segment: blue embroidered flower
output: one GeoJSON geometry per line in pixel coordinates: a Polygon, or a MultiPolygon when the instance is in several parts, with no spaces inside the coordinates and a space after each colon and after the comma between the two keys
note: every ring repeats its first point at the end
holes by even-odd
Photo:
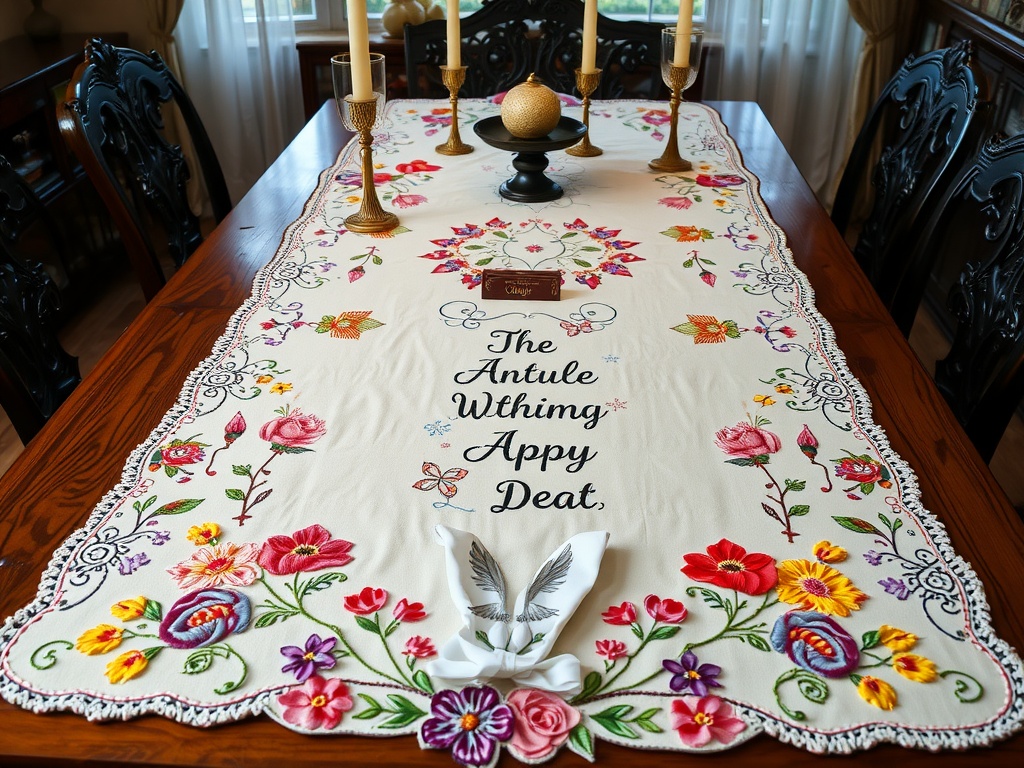
{"type": "Polygon", "coordinates": [[[159,637],[171,647],[181,649],[193,649],[213,644],[233,633],[242,631],[247,628],[251,617],[251,604],[247,597],[234,590],[209,588],[193,591],[183,596],[169,609],[159,627],[159,637]]]}
{"type": "Polygon", "coordinates": [[[772,646],[777,652],[784,653],[801,668],[828,678],[842,678],[857,667],[859,660],[859,651],[857,641],[834,620],[827,615],[814,611],[791,611],[780,616],[773,627],[770,639],[772,646]]]}

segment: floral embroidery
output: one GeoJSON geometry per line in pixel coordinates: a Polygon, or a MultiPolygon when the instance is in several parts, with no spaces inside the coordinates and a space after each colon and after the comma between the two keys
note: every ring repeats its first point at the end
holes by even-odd
{"type": "Polygon", "coordinates": [[[772,646],[777,652],[785,654],[800,667],[810,672],[830,678],[843,678],[856,668],[861,658],[857,641],[832,618],[818,611],[789,611],[776,620],[770,638],[772,646]]]}
{"type": "Polygon", "coordinates": [[[369,316],[373,311],[348,311],[333,317],[329,315],[324,316],[314,329],[319,334],[327,333],[333,338],[352,340],[358,340],[362,333],[381,327],[385,324],[369,316]]]}
{"type": "Polygon", "coordinates": [[[674,239],[678,242],[694,242],[705,241],[714,239],[714,234],[711,230],[691,225],[676,225],[659,233],[674,239]]]}
{"type": "Polygon", "coordinates": [[[838,571],[825,564],[806,560],[786,560],[778,564],[779,581],[776,589],[781,601],[802,606],[803,610],[811,610],[826,614],[834,614],[846,617],[852,611],[860,609],[860,605],[868,596],[856,588],[848,578],[838,571]]]}
{"type": "Polygon", "coordinates": [[[160,447],[152,454],[148,467],[150,471],[157,471],[162,468],[168,477],[175,477],[180,473],[186,477],[179,478],[177,482],[187,482],[191,477],[193,473],[185,467],[193,464],[200,463],[205,459],[204,449],[211,446],[198,441],[193,436],[184,440],[175,439],[160,447]]]}
{"type": "Polygon", "coordinates": [[[312,675],[304,683],[302,687],[296,688],[278,696],[277,700],[282,708],[281,715],[285,721],[307,730],[332,729],[339,725],[345,712],[351,710],[354,705],[346,684],[338,679],[326,679],[317,675],[312,675]]]}
{"type": "Polygon", "coordinates": [[[237,586],[246,586],[253,583],[259,574],[256,559],[259,553],[258,545],[250,543],[239,544],[229,543],[223,543],[198,549],[189,559],[167,569],[181,589],[216,587],[222,585],[237,586]]]}
{"type": "Polygon", "coordinates": [[[124,630],[109,624],[102,624],[90,629],[80,635],[75,644],[75,648],[86,655],[96,655],[106,653],[116,648],[121,644],[124,630]]]}
{"type": "Polygon", "coordinates": [[[364,587],[360,592],[344,598],[344,607],[351,612],[361,616],[375,613],[387,603],[388,595],[386,590],[378,588],[364,587]]]}
{"type": "Polygon", "coordinates": [[[315,673],[322,669],[332,669],[337,662],[331,652],[337,643],[337,638],[331,637],[324,639],[314,633],[308,637],[303,648],[295,646],[285,646],[280,649],[281,654],[290,660],[280,669],[284,673],[293,673],[297,681],[301,683],[306,681],[315,673]]]}
{"type": "Polygon", "coordinates": [[[614,661],[627,655],[628,651],[627,646],[623,642],[616,640],[597,640],[595,643],[597,655],[602,657],[610,661],[614,661]]]}
{"type": "Polygon", "coordinates": [[[847,550],[842,547],[837,546],[826,540],[817,543],[814,547],[814,555],[816,560],[823,563],[836,563],[845,561],[848,556],[847,550]]]}
{"type": "Polygon", "coordinates": [[[233,633],[244,631],[248,626],[251,616],[250,601],[246,596],[234,590],[220,589],[202,589],[187,594],[177,600],[160,622],[159,637],[170,647],[181,649],[199,648],[218,642],[233,633]]]}
{"type": "Polygon", "coordinates": [[[686,696],[672,701],[670,709],[670,728],[676,731],[684,744],[691,747],[702,747],[713,740],[727,745],[748,726],[743,721],[733,715],[731,706],[723,700],[715,696],[686,696]]]}
{"type": "Polygon", "coordinates": [[[498,692],[489,686],[474,687],[468,686],[459,691],[445,690],[434,695],[431,701],[431,716],[421,725],[420,734],[422,742],[428,747],[438,749],[451,749],[453,757],[457,763],[467,766],[490,766],[496,761],[500,742],[508,741],[512,737],[514,729],[514,715],[510,706],[501,703],[498,692]]]}
{"type": "Polygon", "coordinates": [[[114,684],[126,682],[139,675],[146,669],[150,657],[144,651],[132,650],[122,654],[107,664],[105,673],[109,681],[114,684]]]}
{"type": "MultiPolygon", "coordinates": [[[[826,467],[817,461],[817,456],[819,445],[818,441],[809,428],[805,423],[797,438],[797,444],[799,449],[808,459],[812,464],[819,467],[823,470],[827,484],[821,488],[822,492],[831,492],[833,488],[832,482],[826,467]]],[[[778,385],[775,389],[782,394],[793,394],[793,389],[788,385],[778,385]]]]}
{"type": "Polygon", "coordinates": [[[697,696],[707,696],[709,688],[719,688],[723,685],[717,681],[717,677],[722,671],[718,665],[710,664],[700,664],[696,654],[691,651],[686,651],[680,658],[678,662],[671,659],[663,661],[663,666],[672,676],[669,682],[669,687],[673,692],[680,693],[684,691],[688,691],[697,696]]]}
{"type": "Polygon", "coordinates": [[[707,554],[693,553],[682,556],[686,564],[681,570],[686,576],[695,581],[712,584],[753,596],[765,594],[775,586],[778,577],[774,559],[764,553],[748,553],[743,547],[723,538],[717,543],[707,547],[707,554]]]}
{"type": "Polygon", "coordinates": [[[729,320],[720,321],[713,316],[703,315],[687,315],[687,322],[673,327],[672,329],[685,335],[694,336],[694,344],[723,343],[729,338],[735,339],[740,337],[740,331],[735,321],[729,320]]]}
{"type": "Polygon", "coordinates": [[[417,659],[423,659],[430,658],[438,654],[431,640],[418,635],[409,638],[406,642],[405,649],[402,654],[417,659]]]}
{"type": "Polygon", "coordinates": [[[469,512],[474,510],[453,506],[450,501],[458,492],[457,482],[463,479],[468,475],[469,471],[463,468],[452,467],[442,473],[438,464],[431,462],[423,462],[421,469],[426,478],[419,480],[412,484],[413,488],[423,491],[437,490],[445,500],[441,502],[434,502],[432,506],[437,509],[449,507],[463,511],[469,512]]]}
{"type": "Polygon", "coordinates": [[[861,676],[856,682],[858,694],[868,703],[886,711],[891,711],[897,704],[898,698],[895,690],[888,682],[872,676],[861,676]]]}
{"type": "Polygon", "coordinates": [[[855,455],[847,451],[848,456],[844,458],[831,460],[836,464],[835,471],[836,476],[847,481],[853,481],[854,485],[844,489],[849,497],[856,500],[860,498],[852,491],[857,490],[865,496],[873,492],[876,483],[881,487],[887,489],[892,487],[891,476],[887,468],[877,460],[865,455],[855,455]]]}
{"type": "MultiPolygon", "coordinates": [[[[244,434],[247,428],[247,424],[240,410],[229,421],[225,426],[224,431],[224,445],[214,451],[212,455],[205,471],[208,476],[214,476],[218,473],[212,469],[214,461],[218,453],[229,448],[234,442],[244,434]]],[[[268,376],[262,376],[257,378],[257,383],[266,383],[273,379],[268,376]],[[265,378],[266,382],[259,381],[265,378]]]]}
{"type": "Polygon", "coordinates": [[[514,716],[514,728],[510,744],[511,751],[521,760],[539,760],[551,755],[568,739],[569,735],[581,722],[580,712],[552,693],[535,689],[517,689],[508,694],[506,701],[514,716]]]}
{"type": "Polygon", "coordinates": [[[901,675],[913,681],[926,683],[935,681],[938,677],[935,662],[917,654],[907,653],[899,653],[892,656],[892,666],[901,675]]]}
{"type": "Polygon", "coordinates": [[[216,545],[219,541],[219,537],[221,534],[221,528],[217,523],[207,522],[200,525],[196,525],[190,526],[186,533],[186,538],[191,542],[197,546],[216,545]]]}
{"type": "Polygon", "coordinates": [[[349,553],[353,546],[351,542],[340,539],[332,539],[330,534],[322,525],[314,524],[287,536],[281,535],[269,537],[261,547],[258,558],[259,564],[270,573],[277,575],[286,575],[300,572],[321,570],[327,568],[342,567],[352,562],[353,558],[349,553]]]}

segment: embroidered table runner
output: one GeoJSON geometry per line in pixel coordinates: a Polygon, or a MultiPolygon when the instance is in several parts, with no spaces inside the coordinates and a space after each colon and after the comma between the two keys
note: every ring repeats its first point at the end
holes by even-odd
{"type": "Polygon", "coordinates": [[[467,127],[498,108],[480,100],[460,105],[475,153],[449,158],[432,151],[447,136],[450,112],[435,102],[391,102],[375,143],[376,193],[402,224],[382,237],[347,232],[343,221],[361,202],[358,148],[350,144],[326,173],[210,356],[187,380],[176,405],[126,464],[123,480],[54,556],[35,602],[5,622],[2,638],[2,696],[33,711],[72,710],[98,720],[159,713],[191,725],[211,725],[264,712],[290,729],[319,734],[416,735],[424,748],[448,750],[461,765],[492,765],[503,748],[524,762],[542,761],[564,748],[599,760],[601,740],[642,748],[707,751],[735,745],[762,732],[812,750],[844,752],[885,741],[931,749],[988,744],[1020,728],[1023,688],[1020,659],[991,631],[982,586],[920,501],[912,471],[890,449],[791,255],[716,112],[696,104],[681,108],[681,149],[695,169],[677,175],[648,172],[646,162],[662,153],[668,118],[661,104],[602,102],[591,113],[598,159],[552,153],[550,174],[567,192],[549,204],[509,203],[496,190],[513,173],[510,154],[483,145],[467,127]],[[559,302],[483,300],[480,287],[483,268],[557,269],[564,277],[559,302]]]}

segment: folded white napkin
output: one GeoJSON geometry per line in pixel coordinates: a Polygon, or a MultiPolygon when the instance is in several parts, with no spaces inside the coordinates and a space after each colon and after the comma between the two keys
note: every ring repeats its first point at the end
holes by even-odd
{"type": "Polygon", "coordinates": [[[560,546],[540,567],[527,588],[520,592],[511,611],[507,608],[507,590],[503,574],[495,559],[473,534],[438,524],[434,529],[438,540],[446,549],[446,567],[450,594],[463,619],[464,627],[441,647],[438,658],[427,666],[428,674],[453,686],[480,684],[494,678],[510,678],[519,685],[538,688],[569,696],[581,691],[580,661],[569,653],[546,659],[562,628],[596,581],[609,535],[605,530],[577,534],[560,546]]]}

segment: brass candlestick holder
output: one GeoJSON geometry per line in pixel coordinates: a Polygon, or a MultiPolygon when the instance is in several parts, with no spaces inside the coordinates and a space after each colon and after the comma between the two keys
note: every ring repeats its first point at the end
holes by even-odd
{"type": "Polygon", "coordinates": [[[649,167],[654,170],[664,172],[675,172],[692,170],[692,163],[680,156],[678,148],[678,118],[679,106],[682,100],[682,91],[692,83],[696,76],[696,72],[691,73],[691,67],[679,67],[672,65],[663,69],[664,77],[671,90],[672,94],[670,101],[670,133],[666,147],[661,157],[649,162],[649,167]]]}
{"type": "Polygon", "coordinates": [[[344,223],[348,230],[359,233],[375,233],[389,231],[398,226],[399,222],[398,218],[394,213],[384,210],[377,196],[374,183],[372,145],[373,141],[372,130],[376,120],[377,104],[377,97],[366,100],[356,100],[350,95],[345,97],[347,116],[354,130],[358,132],[361,151],[361,167],[363,194],[360,210],[346,218],[344,223]]]}
{"type": "Polygon", "coordinates": [[[449,91],[452,116],[451,121],[450,134],[447,142],[436,147],[436,152],[445,155],[460,155],[474,152],[474,147],[462,142],[459,132],[458,117],[458,93],[465,80],[467,67],[463,66],[457,67],[442,66],[440,67],[442,75],[442,82],[449,91]]]}
{"type": "Polygon", "coordinates": [[[604,151],[590,143],[589,120],[590,96],[596,89],[600,81],[601,73],[600,69],[585,74],[579,67],[575,71],[576,86],[583,98],[583,122],[588,129],[581,142],[565,150],[567,154],[579,157],[592,157],[601,155],[604,151]]]}

